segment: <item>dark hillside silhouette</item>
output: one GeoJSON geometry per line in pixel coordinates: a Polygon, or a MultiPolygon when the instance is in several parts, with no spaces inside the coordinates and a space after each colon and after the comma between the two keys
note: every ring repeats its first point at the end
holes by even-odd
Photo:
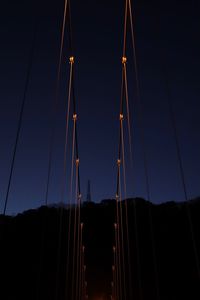
{"type": "MultiPolygon", "coordinates": [[[[185,203],[170,202],[165,204],[154,205],[142,199],[128,199],[129,225],[132,281],[133,299],[141,299],[156,300],[156,274],[158,278],[158,283],[161,300],[195,300],[200,299],[200,285],[187,216],[185,203]],[[152,248],[152,240],[149,212],[151,212],[155,246],[156,268],[152,248]]],[[[27,211],[14,217],[1,217],[1,235],[0,300],[55,300],[56,275],[59,270],[58,280],[59,290],[57,300],[65,299],[67,236],[67,230],[68,208],[42,207],[36,210],[27,211]],[[58,258],[58,247],[59,215],[63,208],[61,251],[58,258]]],[[[84,203],[81,210],[81,218],[84,223],[83,239],[86,250],[87,275],[89,299],[98,299],[98,297],[105,297],[102,299],[110,299],[111,290],[113,255],[115,211],[116,205],[114,200],[104,200],[99,204],[91,203],[84,203]]],[[[200,201],[197,199],[189,202],[198,254],[200,256],[200,244],[199,240],[200,232],[200,201]]]]}

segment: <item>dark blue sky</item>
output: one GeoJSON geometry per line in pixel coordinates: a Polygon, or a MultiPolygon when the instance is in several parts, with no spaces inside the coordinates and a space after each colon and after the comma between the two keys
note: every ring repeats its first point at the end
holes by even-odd
{"type": "MultiPolygon", "coordinates": [[[[200,195],[199,175],[200,171],[199,155],[200,151],[200,106],[199,102],[200,90],[200,44],[199,40],[200,32],[199,6],[198,1],[143,1],[133,1],[135,20],[136,43],[142,103],[144,108],[143,114],[151,195],[152,201],[156,203],[171,200],[184,200],[176,153],[175,143],[169,117],[167,101],[167,88],[163,68],[166,69],[169,89],[174,108],[189,198],[200,195]]],[[[13,0],[3,4],[0,14],[1,24],[0,38],[1,42],[0,69],[0,138],[1,142],[0,155],[0,193],[2,210],[4,201],[21,102],[24,88],[28,61],[33,32],[35,13],[37,17],[37,41],[20,137],[7,212],[11,213],[38,206],[44,203],[47,173],[48,151],[52,104],[54,100],[56,80],[56,69],[58,58],[61,21],[64,1],[45,1],[33,5],[34,1],[21,1],[17,3],[13,0]]],[[[87,179],[91,180],[92,197],[96,201],[115,197],[117,147],[118,139],[118,121],[120,94],[123,18],[123,1],[91,1],[72,0],[72,19],[75,56],[75,82],[76,98],[78,103],[81,180],[83,198],[86,197],[87,179]]],[[[130,36],[128,40],[127,63],[133,139],[134,166],[133,175],[127,167],[128,185],[128,196],[139,196],[146,197],[142,150],[140,142],[140,134],[138,118],[138,108],[135,100],[136,91],[130,36]]],[[[59,202],[61,191],[66,104],[67,98],[67,87],[69,67],[68,60],[69,53],[66,40],[64,49],[66,54],[66,63],[63,59],[60,92],[59,110],[56,117],[56,132],[50,188],[49,203],[59,202]]]]}

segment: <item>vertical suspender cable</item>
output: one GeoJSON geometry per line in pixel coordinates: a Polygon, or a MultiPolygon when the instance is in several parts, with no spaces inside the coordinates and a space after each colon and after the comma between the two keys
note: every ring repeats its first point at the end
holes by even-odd
{"type": "MultiPolygon", "coordinates": [[[[68,101],[67,112],[66,131],[65,148],[64,152],[65,156],[64,159],[64,177],[65,179],[66,165],[66,157],[67,151],[68,137],[69,117],[71,98],[72,82],[73,74],[73,70],[74,58],[70,56],[70,73],[69,88],[68,101]]],[[[56,300],[58,296],[59,282],[60,261],[61,246],[62,242],[62,239],[63,218],[64,209],[65,208],[61,207],[60,210],[59,234],[58,241],[57,263],[57,267],[56,284],[56,289],[55,298],[56,300]]],[[[70,194],[72,195],[72,190],[73,170],[74,159],[75,145],[75,131],[76,121],[76,117],[73,116],[74,124],[73,134],[72,153],[72,159],[71,178],[71,190],[70,194]]],[[[61,196],[64,196],[64,184],[65,180],[63,178],[63,184],[62,191],[63,195],[61,196]]],[[[68,239],[68,243],[69,245],[70,237],[70,233],[69,233],[68,239]]],[[[69,227],[69,231],[70,231],[70,225],[69,227]]]]}
{"type": "MultiPolygon", "coordinates": [[[[77,137],[76,120],[77,122],[76,107],[74,93],[74,75],[72,71],[72,66],[74,62],[74,58],[72,55],[70,58],[71,69],[70,76],[70,87],[68,101],[67,117],[66,134],[65,156],[64,161],[66,161],[66,157],[68,129],[68,121],[70,109],[70,105],[71,91],[72,89],[73,105],[73,113],[74,127],[73,132],[72,161],[71,178],[70,191],[71,189],[70,195],[71,193],[70,199],[71,199],[73,187],[73,169],[75,150],[76,152],[76,198],[77,200],[77,191],[78,193],[78,200],[80,197],[80,179],[79,166],[77,162],[79,162],[78,155],[78,146],[77,137]]],[[[58,254],[58,266],[56,281],[57,281],[56,286],[56,292],[55,296],[59,295],[58,294],[59,262],[60,253],[61,249],[61,243],[62,235],[61,237],[63,218],[63,208],[61,208],[60,223],[59,239],[58,254]]],[[[68,242],[67,265],[67,279],[68,277],[70,248],[71,224],[71,213],[72,215],[71,206],[71,202],[69,206],[70,213],[69,211],[69,219],[68,238],[68,242]]],[[[69,0],[68,2],[69,22],[69,26],[70,52],[73,53],[72,40],[71,19],[70,2],[69,0]]],[[[79,233],[80,228],[77,227],[76,212],[76,206],[75,208],[74,239],[74,243],[76,240],[76,229],[79,233]]],[[[65,6],[64,21],[65,24],[67,8],[67,3],[65,6]]],[[[62,43],[62,47],[63,43],[64,36],[65,26],[63,26],[62,43]]],[[[66,166],[64,166],[64,173],[66,173],[66,166]]],[[[74,292],[74,287],[73,285],[72,290],[72,295],[74,292]]],[[[66,288],[65,293],[67,293],[67,281],[66,284],[66,288]]],[[[62,58],[62,51],[60,57],[60,62],[62,58]]],[[[64,185],[62,193],[64,196],[64,185]]],[[[73,266],[73,273],[74,271],[74,264],[73,266]]],[[[78,208],[78,209],[80,213],[80,209],[78,208]]],[[[75,285],[73,281],[72,284],[75,285]]],[[[61,66],[60,67],[61,70],[61,66]]]]}
{"type": "Polygon", "coordinates": [[[80,219],[80,207],[81,199],[79,194],[77,197],[78,219],[77,226],[78,227],[77,242],[77,252],[76,269],[76,282],[75,295],[75,299],[78,299],[79,287],[79,282],[80,276],[79,269],[80,257],[80,253],[79,248],[80,250],[81,235],[80,237],[81,233],[80,226],[81,226],[80,219]]]}
{"type": "MultiPolygon", "coordinates": [[[[72,268],[72,298],[73,300],[75,296],[76,280],[76,275],[75,271],[76,267],[75,262],[76,264],[77,246],[77,226],[78,221],[77,218],[77,202],[76,203],[75,201],[74,216],[74,224],[73,241],[73,251],[72,268]]],[[[75,197],[76,201],[77,201],[78,197],[78,173],[77,162],[76,164],[76,180],[75,197]]]]}
{"type": "MultiPolygon", "coordinates": [[[[170,119],[175,141],[176,151],[178,162],[179,167],[180,177],[182,184],[184,197],[185,201],[187,218],[192,241],[192,245],[194,253],[194,258],[197,270],[198,277],[200,282],[200,262],[197,247],[194,231],[192,219],[191,212],[189,204],[189,200],[186,182],[185,175],[181,153],[180,144],[178,134],[177,126],[175,118],[175,112],[174,114],[173,104],[171,99],[171,95],[169,85],[169,80],[167,76],[166,68],[164,64],[164,58],[163,57],[162,65],[162,70],[165,82],[167,93],[167,102],[169,109],[169,113],[170,119]]],[[[162,58],[164,55],[162,52],[162,58]]]]}
{"type": "MultiPolygon", "coordinates": [[[[120,116],[119,120],[120,124],[119,131],[119,144],[118,148],[117,173],[117,180],[116,201],[116,215],[117,219],[116,226],[117,231],[118,249],[118,262],[119,266],[118,267],[120,284],[119,282],[120,292],[119,298],[123,298],[126,299],[126,277],[125,272],[126,272],[125,268],[124,247],[124,243],[123,222],[122,199],[121,188],[121,177],[120,173],[121,163],[122,141],[122,136],[123,132],[122,132],[123,110],[123,100],[124,82],[123,71],[122,74],[121,94],[120,109],[120,116]],[[123,279],[123,283],[122,285],[122,281],[123,279]]],[[[127,2],[126,0],[125,11],[124,29],[123,50],[123,54],[125,53],[126,49],[126,43],[127,21],[127,2]]],[[[124,164],[124,160],[123,163],[123,167],[125,168],[124,164]]]]}
{"type": "Polygon", "coordinates": [[[119,213],[120,218],[119,227],[119,232],[121,233],[120,238],[121,236],[121,245],[122,263],[122,269],[123,287],[123,291],[122,296],[123,294],[123,299],[127,300],[126,282],[126,273],[125,256],[125,250],[124,252],[125,244],[124,239],[123,222],[123,216],[122,199],[121,181],[121,174],[120,165],[119,167],[119,207],[120,215],[119,213]]]}
{"type": "MultiPolygon", "coordinates": [[[[64,7],[62,25],[61,32],[61,36],[58,62],[57,71],[56,83],[55,90],[55,98],[53,102],[52,109],[52,122],[50,130],[50,137],[48,155],[47,177],[47,178],[45,194],[45,204],[47,207],[48,203],[49,189],[50,182],[50,178],[52,166],[53,146],[54,145],[55,125],[55,120],[58,107],[59,92],[60,84],[61,71],[63,54],[64,40],[65,36],[66,22],[67,14],[68,0],[64,0],[64,7]]],[[[41,244],[42,242],[41,249],[41,257],[42,259],[44,248],[44,242],[45,228],[46,224],[44,224],[43,229],[42,239],[41,244]]],[[[56,284],[56,295],[58,290],[57,285],[57,281],[56,284]]],[[[39,297],[39,289],[36,296],[37,297],[39,297]]],[[[45,216],[45,220],[46,218],[48,216],[45,216]]],[[[67,144],[67,140],[65,143],[67,144]]],[[[67,122],[68,124],[68,119],[67,122]]],[[[41,270],[41,265],[40,268],[41,270]]]]}
{"type": "Polygon", "coordinates": [[[24,110],[26,102],[28,89],[30,81],[32,67],[33,63],[34,55],[36,40],[36,26],[35,24],[33,35],[30,52],[28,63],[27,75],[26,75],[24,91],[22,99],[21,107],[19,117],[16,136],[14,147],[11,164],[10,170],[8,183],[6,193],[5,201],[3,211],[3,215],[5,215],[7,210],[8,201],[10,193],[10,189],[12,180],[17,151],[19,142],[22,125],[24,110]]]}
{"type": "MultiPolygon", "coordinates": [[[[72,299],[78,297],[78,281],[81,277],[79,273],[80,269],[79,262],[81,258],[80,251],[82,241],[80,241],[81,237],[81,229],[82,231],[80,211],[81,207],[81,200],[80,177],[80,170],[79,165],[80,161],[79,159],[78,138],[77,125],[76,100],[75,96],[74,77],[74,72],[72,75],[72,98],[74,127],[73,132],[73,147],[72,164],[74,164],[74,156],[76,156],[75,162],[76,164],[76,193],[75,197],[76,201],[74,210],[73,239],[73,252],[72,257],[73,255],[72,264],[72,292],[71,290],[72,299]]],[[[72,214],[71,205],[70,203],[69,222],[68,248],[67,259],[67,280],[68,282],[69,274],[68,276],[69,270],[70,246],[71,225],[71,220],[72,214]]],[[[69,2],[69,24],[70,28],[69,32],[70,36],[70,49],[73,54],[72,38],[72,34],[71,15],[70,0],[69,2]]],[[[72,165],[70,189],[72,195],[73,181],[73,165],[72,165]]]]}
{"type": "Polygon", "coordinates": [[[67,167],[67,150],[68,142],[69,124],[70,110],[71,102],[71,98],[72,82],[73,70],[73,66],[74,62],[73,57],[70,57],[70,73],[68,89],[68,95],[67,110],[66,121],[65,138],[64,155],[64,162],[63,179],[62,187],[61,198],[61,202],[64,202],[64,198],[65,184],[66,175],[67,167]]]}
{"type": "Polygon", "coordinates": [[[80,300],[81,300],[82,296],[82,285],[81,287],[82,278],[83,260],[82,254],[83,238],[83,231],[84,225],[82,222],[81,225],[80,239],[79,256],[79,274],[78,291],[78,295],[77,299],[80,300]]]}
{"type": "MultiPolygon", "coordinates": [[[[132,46],[133,52],[133,57],[135,69],[136,86],[137,98],[139,106],[140,121],[141,127],[141,141],[143,148],[143,155],[144,165],[145,175],[147,194],[147,199],[150,203],[150,191],[149,182],[148,167],[146,153],[146,149],[144,131],[144,127],[142,115],[143,113],[143,109],[140,97],[140,89],[138,71],[137,57],[136,55],[135,36],[134,31],[133,20],[132,9],[131,0],[127,0],[129,1],[129,15],[131,31],[132,46]]],[[[156,295],[158,300],[160,299],[160,293],[159,286],[158,271],[156,255],[155,242],[154,232],[153,225],[152,214],[150,204],[148,209],[149,213],[150,230],[152,243],[152,249],[154,265],[155,279],[156,291],[156,295]]],[[[139,279],[140,283],[140,293],[142,299],[142,293],[141,274],[139,279]]],[[[139,259],[138,257],[138,268],[141,269],[139,259]]],[[[135,215],[136,213],[136,205],[135,203],[134,207],[135,215]]],[[[139,248],[137,251],[139,257],[139,248]]]]}
{"type": "Polygon", "coordinates": [[[118,163],[117,186],[117,194],[116,192],[117,200],[117,209],[120,213],[120,215],[117,211],[118,217],[117,221],[119,229],[118,231],[121,232],[121,243],[119,243],[119,250],[121,245],[122,262],[123,278],[123,296],[126,300],[127,295],[126,288],[126,276],[125,274],[126,270],[126,266],[124,256],[124,246],[123,223],[122,201],[121,184],[121,178],[120,174],[121,162],[123,167],[123,177],[125,197],[124,203],[125,209],[125,221],[127,246],[128,262],[129,297],[132,297],[131,280],[130,252],[129,234],[128,213],[127,203],[126,196],[126,171],[125,160],[124,145],[123,122],[124,118],[123,114],[124,98],[124,94],[125,92],[126,103],[128,118],[129,139],[130,147],[130,153],[132,153],[131,146],[130,122],[129,106],[128,99],[128,93],[126,77],[125,75],[127,58],[126,60],[126,50],[127,28],[128,6],[128,0],[125,0],[125,5],[124,30],[123,45],[122,68],[122,78],[121,91],[120,114],[120,131],[119,144],[118,163]],[[118,209],[118,203],[120,204],[118,209]]]}
{"type": "MultiPolygon", "coordinates": [[[[122,299],[121,292],[121,271],[120,256],[120,252],[118,236],[118,223],[115,223],[114,226],[115,233],[116,255],[116,264],[118,272],[117,283],[117,296],[118,300],[122,299]]],[[[117,202],[117,199],[116,200],[117,202]]]]}
{"type": "Polygon", "coordinates": [[[130,116],[129,101],[128,89],[127,76],[126,63],[124,63],[123,66],[124,77],[125,91],[126,104],[127,116],[128,127],[129,141],[129,150],[130,154],[131,166],[133,169],[133,160],[132,145],[131,128],[130,116]]]}
{"type": "Polygon", "coordinates": [[[191,213],[189,205],[189,200],[187,188],[186,184],[184,168],[183,167],[183,163],[181,155],[181,151],[178,137],[178,133],[173,106],[171,100],[170,94],[168,81],[166,75],[164,73],[165,77],[166,84],[167,90],[167,100],[169,108],[169,112],[173,131],[174,132],[174,136],[176,147],[177,156],[178,160],[180,175],[183,189],[185,201],[187,217],[188,218],[189,228],[192,240],[192,245],[194,253],[194,257],[196,265],[199,281],[200,279],[200,265],[198,252],[195,238],[193,225],[191,213]]]}
{"type": "Polygon", "coordinates": [[[61,36],[60,47],[59,59],[58,63],[57,74],[56,84],[55,99],[53,103],[52,112],[53,122],[51,128],[50,137],[49,152],[49,156],[47,174],[47,182],[45,196],[45,203],[47,206],[48,202],[49,190],[50,178],[52,166],[53,147],[54,143],[55,127],[55,119],[58,107],[59,90],[60,86],[60,82],[61,70],[63,54],[64,40],[65,35],[66,21],[68,4],[68,0],[65,0],[64,7],[61,36]]]}

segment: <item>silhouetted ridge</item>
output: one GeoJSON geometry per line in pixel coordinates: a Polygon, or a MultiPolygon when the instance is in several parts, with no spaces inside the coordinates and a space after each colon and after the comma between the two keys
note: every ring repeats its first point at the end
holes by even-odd
{"type": "MultiPolygon", "coordinates": [[[[127,200],[129,219],[132,280],[133,293],[134,299],[139,299],[138,265],[140,267],[143,296],[144,300],[155,300],[156,291],[155,284],[155,274],[152,251],[152,239],[150,231],[149,209],[151,209],[153,224],[160,293],[160,300],[193,300],[200,299],[200,289],[191,240],[191,236],[186,215],[186,203],[178,203],[172,202],[156,205],[139,198],[127,200]],[[138,245],[140,256],[139,264],[135,249],[138,245]],[[137,241],[135,233],[137,223],[137,241]]],[[[55,277],[57,265],[57,253],[60,209],[64,211],[62,237],[61,266],[59,276],[59,289],[60,293],[57,300],[64,299],[64,295],[66,275],[67,228],[69,212],[67,208],[43,206],[37,209],[26,211],[14,217],[0,216],[1,232],[1,245],[0,249],[1,257],[0,281],[1,283],[0,296],[2,300],[55,300],[55,277]],[[43,254],[41,258],[42,238],[43,240],[43,254]],[[43,227],[45,230],[43,235],[43,227]]],[[[105,199],[100,203],[84,202],[81,209],[82,220],[85,224],[83,240],[86,247],[87,276],[88,280],[89,299],[93,299],[98,295],[104,294],[105,300],[110,295],[111,270],[113,262],[112,249],[114,242],[115,200],[105,199]]],[[[196,198],[188,203],[190,207],[198,253],[200,255],[200,244],[199,240],[200,232],[200,198],[196,198]]],[[[122,201],[123,210],[124,212],[124,201],[122,201]]]]}

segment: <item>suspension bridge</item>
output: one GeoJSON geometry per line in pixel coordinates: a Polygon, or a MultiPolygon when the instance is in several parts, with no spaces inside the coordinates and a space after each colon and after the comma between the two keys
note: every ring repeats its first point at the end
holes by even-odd
{"type": "MultiPolygon", "coordinates": [[[[45,187],[45,194],[43,205],[48,207],[53,163],[53,153],[55,145],[56,126],[55,121],[59,110],[60,86],[63,79],[62,66],[67,70],[68,81],[66,85],[67,95],[65,102],[65,133],[62,176],[61,189],[61,204],[58,210],[56,239],[54,235],[56,260],[53,273],[54,281],[53,295],[49,295],[47,299],[92,300],[109,299],[113,300],[152,299],[157,300],[166,299],[160,281],[160,271],[159,258],[155,234],[155,216],[152,212],[150,178],[145,133],[143,106],[141,98],[141,91],[137,58],[132,1],[124,0],[124,18],[120,21],[123,32],[121,55],[121,90],[119,90],[118,117],[118,125],[116,122],[116,132],[118,132],[118,143],[116,147],[115,168],[113,172],[116,186],[113,196],[115,200],[110,222],[106,223],[106,229],[110,234],[110,239],[108,257],[112,256],[112,262],[105,272],[110,274],[105,276],[109,280],[110,293],[94,299],[90,295],[90,281],[86,278],[90,267],[87,263],[87,254],[90,243],[87,237],[88,225],[92,227],[91,218],[89,223],[84,212],[82,189],[81,165],[82,161],[79,146],[79,113],[77,106],[79,100],[76,95],[76,73],[79,69],[76,57],[74,53],[72,28],[74,21],[72,17],[70,0],[65,0],[63,12],[57,69],[57,73],[49,141],[47,173],[45,187]],[[153,286],[153,296],[148,297],[144,288],[142,269],[143,264],[139,237],[137,204],[134,200],[131,205],[127,199],[127,165],[133,173],[134,165],[133,159],[132,124],[129,91],[129,85],[133,78],[129,78],[127,70],[132,65],[136,84],[135,101],[139,107],[138,114],[140,133],[140,141],[142,152],[147,204],[145,217],[148,221],[149,248],[151,253],[152,277],[150,281],[153,286]],[[68,44],[68,54],[63,50],[66,40],[68,44]],[[131,54],[127,55],[127,47],[131,48],[131,54]],[[68,188],[68,199],[64,196],[68,188]],[[67,204],[67,213],[64,205],[67,204]]],[[[165,67],[162,68],[167,92],[167,102],[169,119],[171,124],[176,152],[176,156],[185,204],[185,219],[189,240],[192,259],[194,280],[200,286],[200,275],[199,244],[189,202],[189,196],[182,157],[182,151],[179,140],[179,135],[165,67]]],[[[20,137],[23,127],[24,110],[26,105],[27,97],[33,66],[37,36],[37,22],[35,22],[29,54],[28,65],[24,89],[19,115],[15,141],[9,171],[9,175],[2,213],[2,238],[8,230],[5,228],[7,211],[8,207],[19,145],[20,137]]],[[[45,299],[41,292],[41,280],[44,267],[44,261],[48,251],[45,240],[48,230],[48,214],[46,210],[40,223],[40,231],[41,235],[39,249],[39,259],[34,286],[34,300],[45,299]]]]}

